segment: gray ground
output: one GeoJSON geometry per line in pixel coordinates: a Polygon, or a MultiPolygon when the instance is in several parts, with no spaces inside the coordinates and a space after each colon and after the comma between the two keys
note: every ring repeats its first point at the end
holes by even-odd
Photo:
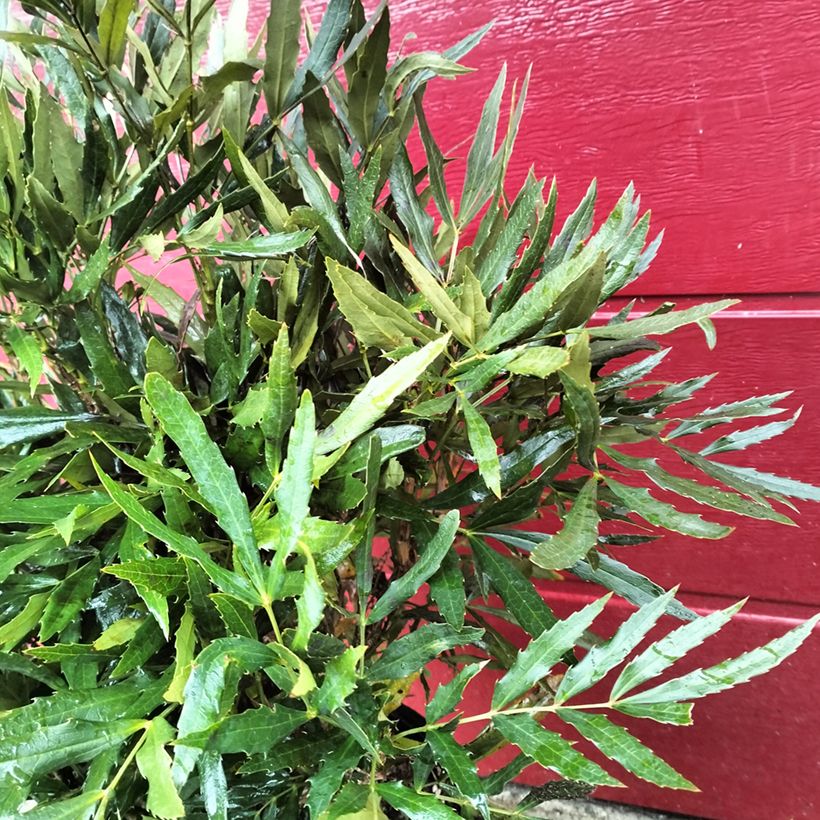
{"type": "MultiPolygon", "coordinates": [[[[529,812],[531,817],[547,818],[547,820],[672,820],[672,816],[649,810],[596,800],[556,800],[543,803],[540,807],[529,812]]],[[[500,799],[512,808],[526,791],[512,786],[500,799]]],[[[685,820],[679,815],[675,815],[675,820],[685,820]]]]}

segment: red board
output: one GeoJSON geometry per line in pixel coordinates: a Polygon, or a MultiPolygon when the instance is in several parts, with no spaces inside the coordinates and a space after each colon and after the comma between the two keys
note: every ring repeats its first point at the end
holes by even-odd
{"type": "MultiPolygon", "coordinates": [[[[521,181],[531,164],[539,176],[558,177],[559,211],[565,214],[579,201],[592,177],[598,177],[602,216],[631,179],[667,236],[653,269],[632,288],[635,294],[671,299],[708,294],[748,295],[743,305],[718,322],[719,348],[711,353],[695,332],[675,334],[666,372],[679,377],[721,371],[703,393],[708,405],[753,394],[795,390],[791,405],[808,405],[796,428],[781,439],[728,460],[820,483],[820,349],[816,343],[820,308],[815,272],[820,254],[820,93],[820,4],[813,0],[766,3],[743,0],[541,0],[445,0],[396,0],[390,4],[396,50],[441,49],[495,18],[495,28],[464,62],[480,70],[453,82],[434,82],[427,97],[431,127],[444,147],[463,157],[486,95],[505,61],[511,77],[522,77],[532,63],[529,100],[512,165],[512,185],[521,181]],[[411,31],[417,39],[400,42],[411,31]]],[[[814,635],[802,652],[769,676],[697,705],[694,728],[640,726],[641,734],[703,789],[699,795],[680,794],[633,783],[628,792],[606,792],[608,798],[726,820],[820,817],[817,679],[820,675],[820,639],[814,635]]],[[[739,521],[736,532],[723,542],[702,542],[671,538],[634,552],[630,562],[665,584],[683,582],[684,601],[708,611],[750,593],[753,599],[737,626],[707,646],[704,663],[765,641],[820,608],[818,508],[806,508],[800,530],[739,521]]],[[[580,607],[592,592],[582,584],[565,584],[547,590],[568,611],[580,607]]],[[[251,27],[257,29],[269,3],[251,0],[251,27]]],[[[308,2],[316,26],[324,3],[308,2]]],[[[478,708],[482,699],[479,684],[473,695],[478,708]]]]}

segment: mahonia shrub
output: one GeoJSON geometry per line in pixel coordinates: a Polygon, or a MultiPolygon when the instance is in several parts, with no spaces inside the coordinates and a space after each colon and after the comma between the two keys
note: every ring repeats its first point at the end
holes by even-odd
{"type": "Polygon", "coordinates": [[[558,229],[555,188],[530,173],[514,197],[504,183],[528,85],[510,93],[503,70],[487,99],[456,190],[424,115],[423,92],[432,78],[454,79],[485,28],[440,53],[418,51],[391,58],[389,13],[383,2],[369,16],[358,0],[331,0],[315,32],[295,0],[275,2],[263,30],[244,36],[247,5],[238,1],[222,17],[210,0],[29,0],[17,28],[2,34],[0,295],[3,382],[0,386],[0,815],[31,818],[491,818],[496,795],[527,766],[538,763],[557,779],[509,811],[520,817],[551,794],[581,795],[633,775],[665,788],[693,789],[694,785],[639,741],[642,721],[688,725],[694,701],[765,673],[801,646],[817,619],[715,666],[680,674],[672,667],[728,622],[742,604],[700,617],[622,559],[664,530],[714,540],[729,534],[722,513],[790,524],[790,498],[819,500],[809,484],[726,463],[724,456],[780,434],[794,421],[747,422],[779,413],[784,394],[753,397],[690,413],[679,409],[709,378],[659,382],[654,372],[668,351],[656,339],[695,322],[712,338],[711,316],[730,301],[635,314],[632,303],[604,322],[595,311],[647,269],[659,246],[630,186],[602,222],[594,220],[595,185],[558,229]],[[550,608],[551,583],[569,575],[603,588],[602,597],[564,618],[550,608]],[[613,593],[635,608],[612,635],[595,624],[613,593]],[[491,703],[476,706],[464,689],[478,673],[495,683],[491,703]],[[493,767],[493,752],[511,744],[520,751],[507,766],[493,767]]]}

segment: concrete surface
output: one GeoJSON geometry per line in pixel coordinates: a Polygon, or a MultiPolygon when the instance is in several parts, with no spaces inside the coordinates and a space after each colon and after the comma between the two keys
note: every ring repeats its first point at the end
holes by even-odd
{"type": "MultiPolygon", "coordinates": [[[[674,820],[687,820],[680,815],[669,815],[637,807],[626,806],[610,802],[584,799],[550,800],[529,811],[527,816],[552,820],[674,820]]],[[[496,800],[506,807],[512,808],[526,794],[527,790],[519,787],[512,787],[496,800]]]]}

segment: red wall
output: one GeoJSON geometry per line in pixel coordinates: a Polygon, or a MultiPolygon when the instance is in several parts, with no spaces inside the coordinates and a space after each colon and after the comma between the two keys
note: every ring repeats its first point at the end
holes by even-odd
{"type": "MultiPolygon", "coordinates": [[[[556,174],[563,214],[577,202],[593,176],[599,178],[602,214],[631,179],[667,236],[653,269],[632,291],[649,302],[708,294],[742,296],[743,304],[718,321],[719,345],[711,354],[698,333],[679,333],[668,370],[679,376],[721,371],[709,388],[708,403],[757,393],[795,389],[794,404],[808,405],[798,425],[775,444],[759,446],[746,457],[762,468],[820,483],[820,385],[817,337],[820,302],[815,284],[819,249],[820,185],[820,4],[813,0],[764,3],[759,0],[558,0],[549,3],[536,0],[397,0],[390,5],[397,47],[401,34],[417,33],[404,50],[441,49],[495,17],[495,28],[464,62],[481,70],[453,82],[434,83],[428,95],[431,126],[445,149],[456,145],[473,131],[484,98],[504,60],[512,77],[521,77],[533,63],[529,100],[513,162],[512,182],[519,183],[531,163],[540,176],[556,174]]],[[[701,787],[701,794],[677,794],[638,784],[626,794],[610,790],[604,796],[680,812],[718,818],[820,818],[820,707],[817,702],[820,656],[816,637],[798,656],[767,677],[698,705],[693,728],[638,726],[636,730],[701,787]]],[[[818,509],[805,509],[799,530],[743,521],[726,542],[698,542],[673,537],[635,551],[634,564],[665,584],[682,583],[684,601],[706,612],[751,593],[745,615],[701,656],[706,663],[766,640],[820,608],[818,509]]],[[[595,591],[570,583],[545,590],[559,608],[575,609],[595,591]]],[[[264,4],[252,1],[252,19],[259,23],[264,4]]],[[[316,24],[323,4],[309,4],[316,24]]]]}

